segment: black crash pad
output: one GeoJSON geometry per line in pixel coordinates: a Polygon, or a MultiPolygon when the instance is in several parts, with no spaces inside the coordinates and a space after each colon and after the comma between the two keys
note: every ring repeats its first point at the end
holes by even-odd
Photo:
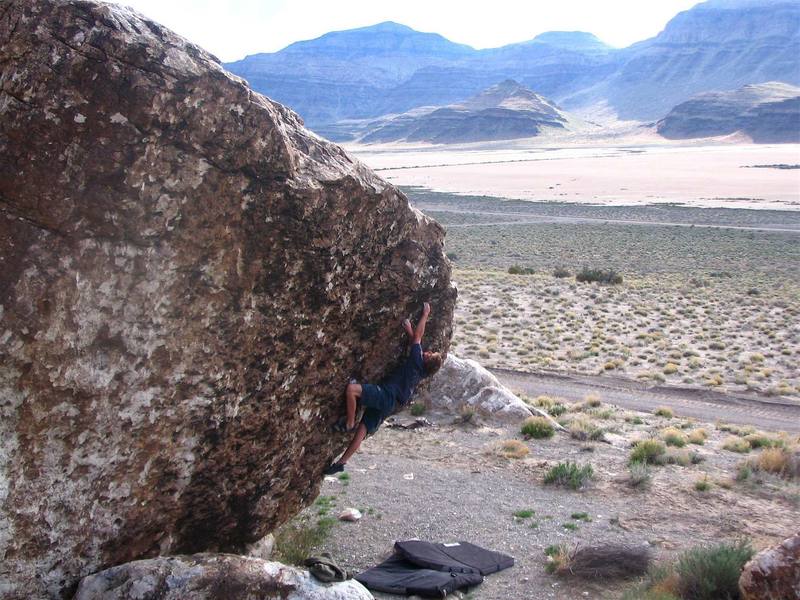
{"type": "Polygon", "coordinates": [[[355,576],[355,579],[371,590],[393,594],[442,598],[455,590],[480,584],[484,577],[477,572],[465,573],[453,573],[423,568],[405,559],[398,554],[394,554],[384,562],[355,576]]]}
{"type": "Polygon", "coordinates": [[[482,548],[468,542],[460,542],[449,544],[441,544],[415,540],[395,542],[395,553],[386,561],[356,576],[355,579],[371,590],[394,594],[409,595],[415,594],[427,597],[443,597],[456,590],[477,585],[483,581],[483,576],[513,566],[514,558],[507,555],[482,548]]]}

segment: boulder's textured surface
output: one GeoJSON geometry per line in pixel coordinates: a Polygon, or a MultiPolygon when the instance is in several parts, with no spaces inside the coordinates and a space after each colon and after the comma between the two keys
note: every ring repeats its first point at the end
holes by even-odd
{"type": "Polygon", "coordinates": [[[781,600],[800,599],[800,532],[780,544],[762,551],[755,555],[745,566],[740,577],[739,584],[743,600],[781,600]]]}
{"type": "Polygon", "coordinates": [[[472,411],[481,419],[489,423],[517,423],[533,415],[545,416],[557,429],[564,429],[545,412],[526,403],[501,384],[497,378],[475,361],[468,359],[461,359],[451,354],[447,358],[439,371],[417,395],[415,401],[423,403],[434,412],[445,413],[456,415],[466,410],[472,411]]]}
{"type": "Polygon", "coordinates": [[[298,511],[316,495],[322,470],[348,440],[328,430],[343,409],[342,389],[350,376],[376,380],[393,367],[406,342],[400,323],[428,300],[434,308],[426,339],[432,349],[447,351],[455,295],[443,250],[443,228],[410,207],[405,197],[337,147],[308,132],[293,112],[255,93],[201,49],[124,7],[78,0],[10,0],[0,3],[0,596],[32,598],[69,595],[81,577],[109,566],[161,554],[241,550],[298,511]]]}
{"type": "Polygon", "coordinates": [[[274,562],[269,562],[255,558],[222,554],[199,554],[188,556],[162,557],[123,564],[86,577],[81,583],[73,600],[221,600],[371,600],[374,596],[356,580],[326,584],[318,582],[306,571],[274,562]]]}

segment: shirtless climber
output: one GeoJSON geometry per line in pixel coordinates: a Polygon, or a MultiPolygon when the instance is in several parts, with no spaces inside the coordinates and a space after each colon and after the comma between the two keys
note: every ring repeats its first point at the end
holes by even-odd
{"type": "Polygon", "coordinates": [[[348,447],[340,459],[329,466],[323,473],[329,475],[343,471],[348,460],[356,452],[366,435],[375,433],[384,419],[409,402],[415,388],[421,379],[434,374],[441,367],[442,359],[440,353],[422,351],[421,341],[430,312],[430,305],[426,302],[423,306],[421,317],[415,329],[407,318],[402,323],[408,337],[409,354],[405,361],[378,384],[352,382],[346,386],[346,416],[337,424],[339,431],[353,432],[353,437],[348,447]],[[354,422],[359,405],[365,409],[360,423],[354,422]]]}

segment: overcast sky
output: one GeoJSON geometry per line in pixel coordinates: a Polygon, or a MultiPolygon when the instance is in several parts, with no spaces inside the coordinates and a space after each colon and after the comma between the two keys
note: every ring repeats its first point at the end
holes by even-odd
{"type": "Polygon", "coordinates": [[[656,35],[675,14],[696,4],[699,0],[495,0],[488,2],[472,3],[460,0],[225,0],[112,0],[117,3],[127,5],[163,24],[226,61],[233,61],[258,52],[274,52],[296,41],[316,38],[327,32],[366,26],[385,21],[393,21],[407,25],[419,31],[439,33],[452,41],[480,48],[493,47],[528,40],[545,31],[559,30],[592,32],[609,45],[621,47],[656,35]]]}

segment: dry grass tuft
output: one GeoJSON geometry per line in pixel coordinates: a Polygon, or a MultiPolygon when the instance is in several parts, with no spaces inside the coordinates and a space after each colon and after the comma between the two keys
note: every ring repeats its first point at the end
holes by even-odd
{"type": "Polygon", "coordinates": [[[751,449],[750,444],[744,439],[734,436],[730,436],[724,441],[722,445],[722,449],[734,452],[741,453],[748,453],[751,449]]]}
{"type": "Polygon", "coordinates": [[[753,469],[771,473],[789,479],[800,478],[800,448],[788,449],[780,447],[763,449],[756,458],[748,460],[748,466],[753,469]]]}
{"type": "Polygon", "coordinates": [[[498,448],[498,452],[504,457],[517,459],[525,457],[529,454],[529,449],[526,444],[518,440],[512,440],[514,439],[501,442],[498,448]]]}
{"type": "Polygon", "coordinates": [[[698,428],[690,432],[687,439],[690,444],[700,445],[704,444],[708,437],[708,433],[706,429],[702,428],[698,428]]]}
{"type": "Polygon", "coordinates": [[[674,427],[671,427],[661,430],[661,437],[668,446],[682,447],[686,445],[687,441],[686,436],[681,431],[674,427]]]}
{"type": "Polygon", "coordinates": [[[610,545],[578,547],[571,551],[564,546],[559,547],[558,551],[550,556],[550,561],[553,566],[551,572],[560,576],[570,575],[588,579],[607,578],[628,578],[641,576],[648,571],[652,558],[649,547],[642,545],[633,546],[618,544],[608,544],[610,545]]]}

